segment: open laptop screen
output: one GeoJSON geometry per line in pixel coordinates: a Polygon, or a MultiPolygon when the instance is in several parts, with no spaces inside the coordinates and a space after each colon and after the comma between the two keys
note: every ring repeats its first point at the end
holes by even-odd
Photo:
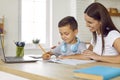
{"type": "Polygon", "coordinates": [[[4,43],[2,34],[0,34],[0,59],[5,60],[4,49],[4,43]]]}
{"type": "Polygon", "coordinates": [[[5,56],[4,48],[3,35],[2,37],[0,33],[0,57],[4,62],[11,63],[17,63],[15,62],[19,63],[23,62],[21,63],[26,62],[34,62],[38,61],[38,59],[34,59],[30,57],[20,57],[12,56],[14,57],[10,56],[12,57],[8,56],[5,56]]]}

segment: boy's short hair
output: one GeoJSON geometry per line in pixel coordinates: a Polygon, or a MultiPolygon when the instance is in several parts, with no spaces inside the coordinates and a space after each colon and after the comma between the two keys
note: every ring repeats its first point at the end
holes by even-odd
{"type": "Polygon", "coordinates": [[[66,17],[59,21],[61,22],[58,23],[58,27],[62,27],[68,25],[70,25],[70,27],[73,31],[77,29],[78,29],[78,24],[75,18],[71,16],[68,16],[66,17]]]}

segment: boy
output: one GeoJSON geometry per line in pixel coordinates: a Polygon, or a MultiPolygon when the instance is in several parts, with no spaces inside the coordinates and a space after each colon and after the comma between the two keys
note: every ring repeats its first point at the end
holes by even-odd
{"type": "Polygon", "coordinates": [[[80,41],[78,37],[76,37],[76,36],[78,32],[78,24],[74,17],[70,16],[68,16],[64,18],[59,22],[58,26],[59,30],[59,32],[60,34],[63,41],[63,42],[58,45],[60,46],[58,46],[50,51],[51,52],[48,52],[44,54],[42,55],[44,56],[42,56],[44,60],[46,60],[50,59],[51,55],[55,55],[57,57],[61,59],[69,58],[70,59],[75,59],[73,58],[78,59],[85,59],[83,55],[80,54],[85,50],[86,50],[86,46],[85,43],[81,42],[80,41]],[[79,58],[76,56],[80,55],[79,58]]]}

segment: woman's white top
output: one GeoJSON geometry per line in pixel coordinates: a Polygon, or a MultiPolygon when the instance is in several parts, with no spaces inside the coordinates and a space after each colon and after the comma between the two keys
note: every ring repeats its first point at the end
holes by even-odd
{"type": "MultiPolygon", "coordinates": [[[[104,55],[110,55],[108,56],[118,55],[119,54],[113,46],[114,41],[118,38],[120,38],[120,33],[118,31],[114,30],[112,30],[112,32],[111,30],[105,38],[104,37],[105,43],[105,48],[103,54],[104,55]]],[[[93,40],[92,38],[91,43],[93,46],[93,52],[94,52],[99,55],[101,55],[102,51],[102,40],[101,35],[97,35],[97,40],[96,45],[94,45],[93,40]]]]}

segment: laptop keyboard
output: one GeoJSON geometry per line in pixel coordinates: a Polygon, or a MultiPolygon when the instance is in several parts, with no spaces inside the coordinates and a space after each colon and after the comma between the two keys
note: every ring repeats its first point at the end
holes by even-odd
{"type": "Polygon", "coordinates": [[[24,59],[20,57],[6,57],[6,61],[16,61],[14,62],[24,61],[24,59]]]}

